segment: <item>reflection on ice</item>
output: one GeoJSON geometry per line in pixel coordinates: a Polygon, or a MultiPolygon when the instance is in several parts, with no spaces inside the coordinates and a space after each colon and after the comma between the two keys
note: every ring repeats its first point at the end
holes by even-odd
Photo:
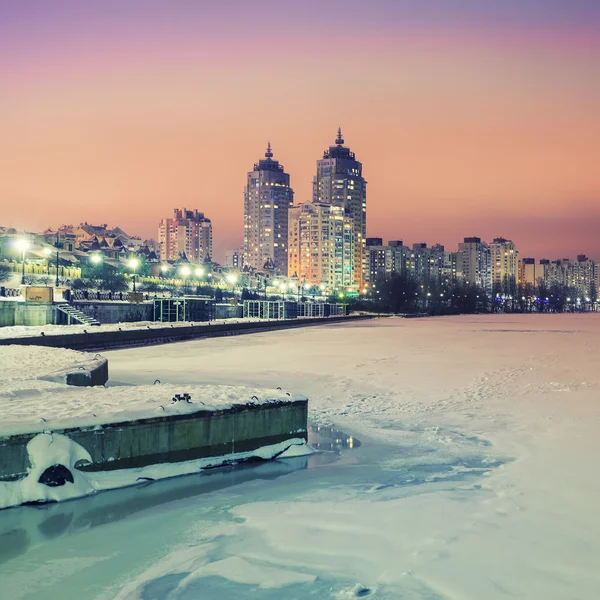
{"type": "Polygon", "coordinates": [[[314,424],[310,424],[308,432],[309,444],[314,448],[323,451],[328,451],[339,452],[340,450],[358,448],[361,444],[357,439],[333,428],[326,426],[314,424]]]}

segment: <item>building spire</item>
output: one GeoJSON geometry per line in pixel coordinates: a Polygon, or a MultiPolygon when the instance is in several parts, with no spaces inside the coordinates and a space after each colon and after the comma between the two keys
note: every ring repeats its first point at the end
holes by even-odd
{"type": "Polygon", "coordinates": [[[273,153],[272,153],[270,141],[268,141],[267,152],[266,150],[265,156],[267,159],[271,159],[273,157],[273,153]]]}
{"type": "Polygon", "coordinates": [[[342,136],[342,131],[340,126],[338,129],[338,133],[336,141],[336,144],[340,146],[344,144],[344,140],[342,136]]]}

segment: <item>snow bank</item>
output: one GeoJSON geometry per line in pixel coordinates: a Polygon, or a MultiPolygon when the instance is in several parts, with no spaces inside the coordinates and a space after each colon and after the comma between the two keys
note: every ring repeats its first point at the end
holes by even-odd
{"type": "Polygon", "coordinates": [[[54,372],[76,366],[84,365],[94,360],[94,355],[67,349],[55,348],[49,348],[38,346],[28,346],[10,345],[8,346],[0,346],[0,392],[9,384],[37,379],[41,377],[50,375],[54,372]]]}
{"type": "Polygon", "coordinates": [[[87,451],[64,435],[47,433],[34,436],[27,445],[27,452],[31,466],[27,475],[24,479],[12,482],[0,482],[0,509],[25,503],[33,503],[64,500],[83,496],[94,492],[94,487],[86,476],[74,467],[80,461],[91,462],[91,457],[87,451]],[[71,476],[69,481],[50,485],[40,482],[40,478],[47,470],[60,465],[66,468],[71,476]]]}

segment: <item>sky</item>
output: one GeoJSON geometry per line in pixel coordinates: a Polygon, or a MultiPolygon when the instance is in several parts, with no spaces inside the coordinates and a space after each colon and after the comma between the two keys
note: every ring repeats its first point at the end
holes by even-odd
{"type": "Polygon", "coordinates": [[[414,242],[442,243],[452,250],[466,236],[513,238],[523,256],[562,258],[583,253],[600,260],[600,3],[596,0],[300,0],[169,0],[18,0],[0,0],[0,225],[36,230],[84,221],[119,225],[129,233],[156,238],[158,222],[176,207],[198,208],[212,219],[216,259],[222,258],[224,249],[240,246],[243,236],[243,191],[247,173],[264,153],[268,142],[290,176],[296,203],[310,201],[316,163],[342,126],[345,140],[362,163],[367,182],[368,235],[414,242]]]}

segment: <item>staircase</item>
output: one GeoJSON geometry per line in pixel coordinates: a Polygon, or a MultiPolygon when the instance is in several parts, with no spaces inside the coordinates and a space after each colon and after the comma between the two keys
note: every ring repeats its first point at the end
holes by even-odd
{"type": "Polygon", "coordinates": [[[92,326],[99,326],[101,323],[94,318],[89,316],[67,303],[59,303],[55,305],[58,310],[67,316],[67,324],[80,324],[92,326]]]}

